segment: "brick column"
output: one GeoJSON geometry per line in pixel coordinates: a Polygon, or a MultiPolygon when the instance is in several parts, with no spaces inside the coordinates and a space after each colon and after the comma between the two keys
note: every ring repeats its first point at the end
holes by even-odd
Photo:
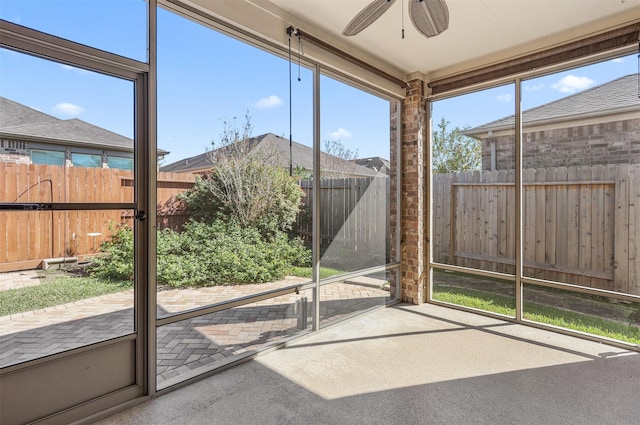
{"type": "Polygon", "coordinates": [[[424,81],[417,79],[409,81],[406,96],[402,103],[401,120],[402,129],[401,148],[401,174],[402,178],[401,201],[401,268],[402,301],[420,305],[424,300],[426,285],[427,258],[425,238],[428,227],[426,206],[425,202],[429,171],[426,166],[427,154],[427,121],[425,91],[426,85],[424,81]]]}
{"type": "MultiPolygon", "coordinates": [[[[388,248],[389,254],[388,258],[394,261],[398,258],[398,240],[401,234],[397,232],[397,228],[399,213],[397,205],[399,176],[397,158],[398,158],[399,116],[401,110],[399,102],[391,101],[390,106],[390,187],[388,208],[389,238],[388,248]]],[[[401,280],[399,275],[394,273],[387,276],[390,282],[390,296],[392,300],[396,300],[400,291],[401,280]]]]}

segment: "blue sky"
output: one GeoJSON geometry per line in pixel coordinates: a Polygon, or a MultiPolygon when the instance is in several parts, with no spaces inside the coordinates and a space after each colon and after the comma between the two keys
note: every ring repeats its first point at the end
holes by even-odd
{"type": "MultiPolygon", "coordinates": [[[[638,72],[638,63],[635,53],[627,56],[532,79],[523,80],[522,89],[522,108],[526,110],[568,96],[626,75],[638,72]]],[[[441,100],[434,103],[433,110],[434,126],[443,117],[451,123],[450,127],[475,127],[514,114],[514,104],[515,88],[513,84],[509,84],[468,94],[460,97],[441,100]]]]}
{"type": "MultiPolygon", "coordinates": [[[[158,18],[158,147],[172,152],[165,163],[201,153],[211,148],[211,141],[218,141],[225,121],[241,125],[248,112],[256,136],[268,132],[289,138],[289,65],[287,61],[160,9],[158,18]]],[[[131,83],[12,52],[3,49],[0,53],[0,95],[63,119],[75,117],[129,137],[133,134],[131,83]]],[[[133,24],[136,19],[144,21],[144,2],[140,0],[115,0],[115,9],[108,9],[106,1],[1,1],[0,18],[139,60],[146,60],[146,34],[133,24]],[[138,28],[118,33],[114,28],[138,28]],[[88,7],[87,3],[98,4],[98,10],[88,7]],[[60,3],[62,7],[56,7],[51,3],[60,3]]],[[[389,156],[389,102],[352,88],[327,77],[322,77],[321,140],[340,139],[345,146],[361,156],[389,156]]],[[[312,73],[294,63],[292,67],[292,130],[294,140],[307,145],[312,144],[312,73]]]]}
{"type": "MultiPolygon", "coordinates": [[[[286,59],[277,57],[160,9],[158,16],[158,147],[172,152],[166,163],[204,152],[219,138],[224,122],[242,124],[246,113],[250,115],[255,135],[269,132],[289,137],[289,65],[286,59]]],[[[78,118],[129,137],[133,136],[133,87],[132,83],[50,62],[5,50],[0,50],[0,95],[63,119],[78,118]]],[[[58,0],[1,0],[0,18],[139,60],[146,61],[146,37],[144,25],[146,3],[142,0],[58,0]]],[[[337,139],[361,157],[376,156],[389,157],[389,102],[360,91],[327,77],[321,77],[321,140],[337,139]]],[[[533,107],[637,71],[635,54],[621,59],[527,81],[523,86],[523,104],[525,108],[533,107]]],[[[444,116],[454,127],[474,126],[513,114],[513,86],[504,86],[454,99],[443,100],[434,104],[434,122],[444,116]]],[[[312,72],[300,68],[301,81],[297,81],[298,65],[293,64],[292,118],[293,139],[310,147],[312,138],[312,72]]],[[[295,60],[297,45],[293,43],[295,60]]]]}

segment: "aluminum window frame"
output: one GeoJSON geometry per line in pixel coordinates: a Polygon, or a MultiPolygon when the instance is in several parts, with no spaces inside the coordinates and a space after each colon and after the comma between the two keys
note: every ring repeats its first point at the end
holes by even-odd
{"type": "MultiPolygon", "coordinates": [[[[633,344],[536,322],[523,318],[523,294],[524,284],[534,285],[547,288],[553,288],[582,294],[606,297],[627,302],[640,302],[640,296],[536,278],[523,275],[523,219],[524,221],[522,158],[523,144],[522,103],[522,86],[524,81],[629,55],[637,52],[637,46],[627,46],[584,57],[573,60],[550,65],[544,68],[527,71],[433,95],[427,96],[427,110],[431,112],[432,102],[455,97],[511,83],[515,85],[514,111],[515,115],[515,176],[516,200],[515,223],[516,229],[515,242],[516,246],[515,275],[433,262],[433,247],[429,243],[428,262],[428,278],[425,302],[457,309],[512,322],[607,344],[629,350],[640,352],[640,345],[633,344]],[[516,318],[432,299],[433,270],[457,272],[479,277],[484,277],[510,281],[515,284],[515,294],[516,318]]],[[[428,158],[429,178],[433,175],[431,160],[432,132],[429,132],[428,158]]],[[[432,241],[434,231],[432,217],[429,216],[427,236],[432,241]]],[[[428,205],[433,206],[433,194],[432,185],[428,184],[427,191],[428,205]]]]}

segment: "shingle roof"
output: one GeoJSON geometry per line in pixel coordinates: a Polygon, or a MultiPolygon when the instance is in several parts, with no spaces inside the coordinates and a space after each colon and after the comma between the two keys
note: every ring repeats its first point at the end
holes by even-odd
{"type": "Polygon", "coordinates": [[[357,164],[377,171],[383,173],[388,174],[390,167],[390,161],[380,157],[370,157],[366,158],[358,158],[351,161],[357,164]]]}
{"type": "MultiPolygon", "coordinates": [[[[640,99],[638,95],[638,74],[631,74],[546,104],[522,112],[523,126],[531,125],[551,121],[566,121],[579,118],[584,116],[603,115],[632,110],[640,108],[640,99]]],[[[488,131],[513,127],[515,123],[515,116],[511,115],[464,131],[466,135],[478,135],[488,131]]]]}
{"type": "MultiPolygon", "coordinates": [[[[267,133],[256,137],[251,138],[248,142],[254,145],[252,151],[269,155],[278,165],[288,169],[289,165],[289,140],[271,133],[267,133]]],[[[335,157],[325,153],[321,153],[321,162],[325,171],[364,177],[382,176],[377,171],[364,167],[352,162],[335,157]]],[[[161,167],[160,172],[194,172],[208,170],[212,165],[210,153],[206,152],[195,156],[183,159],[161,167]]],[[[313,170],[313,149],[294,141],[291,145],[291,152],[293,167],[308,170],[313,170]]]]}
{"type": "MultiPolygon", "coordinates": [[[[24,138],[62,145],[93,147],[97,148],[131,152],[133,148],[133,140],[113,132],[78,119],[62,120],[0,96],[0,134],[7,137],[24,138]]],[[[159,155],[167,155],[167,151],[158,149],[159,155]]]]}
{"type": "Polygon", "coordinates": [[[16,127],[27,126],[40,123],[54,123],[60,120],[59,119],[3,97],[0,97],[0,129],[11,127],[16,127]]]}

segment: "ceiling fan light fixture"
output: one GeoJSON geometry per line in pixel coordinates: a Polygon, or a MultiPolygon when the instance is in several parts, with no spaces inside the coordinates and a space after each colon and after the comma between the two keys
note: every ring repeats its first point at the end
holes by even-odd
{"type": "Polygon", "coordinates": [[[352,36],[357,34],[366,28],[370,25],[389,9],[396,0],[374,0],[357,14],[348,24],[343,31],[343,35],[348,36],[352,36]]]}
{"type": "Polygon", "coordinates": [[[418,31],[427,37],[431,37],[436,36],[444,31],[448,28],[449,20],[449,15],[448,8],[444,0],[411,0],[409,10],[410,17],[413,24],[418,31]]]}

